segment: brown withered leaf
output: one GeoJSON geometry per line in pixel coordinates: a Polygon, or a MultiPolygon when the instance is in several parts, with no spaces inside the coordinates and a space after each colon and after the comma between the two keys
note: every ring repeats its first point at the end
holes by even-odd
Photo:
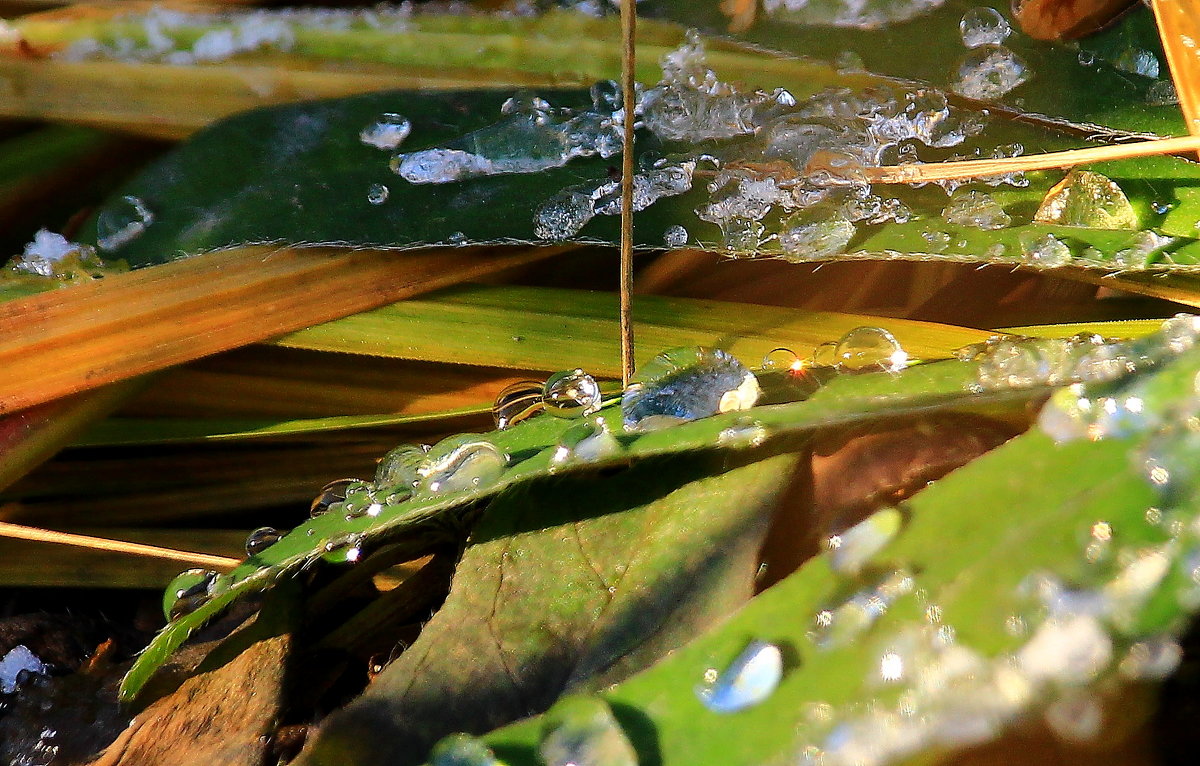
{"type": "Polygon", "coordinates": [[[1024,33],[1039,40],[1063,40],[1079,38],[1100,30],[1134,4],[1134,0],[1013,0],[1013,15],[1024,33]]]}

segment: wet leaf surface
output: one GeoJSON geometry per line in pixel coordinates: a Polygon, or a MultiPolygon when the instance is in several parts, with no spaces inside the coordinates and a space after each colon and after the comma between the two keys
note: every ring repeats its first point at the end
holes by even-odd
{"type": "Polygon", "coordinates": [[[737,608],[752,595],[759,548],[779,491],[785,485],[796,460],[781,456],[717,474],[725,458],[653,460],[597,483],[593,477],[576,477],[510,490],[497,498],[474,529],[445,605],[424,628],[417,642],[381,674],[363,696],[326,721],[305,763],[418,763],[435,740],[454,731],[485,732],[504,723],[545,710],[564,692],[600,689],[653,662],[737,608]]]}

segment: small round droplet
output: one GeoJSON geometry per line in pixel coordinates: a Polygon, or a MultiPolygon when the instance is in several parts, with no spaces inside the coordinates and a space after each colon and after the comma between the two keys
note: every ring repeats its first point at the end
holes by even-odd
{"type": "Polygon", "coordinates": [[[1165,215],[1171,211],[1177,205],[1174,202],[1161,199],[1154,199],[1151,203],[1151,208],[1155,214],[1161,215],[1165,215]]]}
{"type": "Polygon", "coordinates": [[[1011,27],[1005,18],[995,9],[985,6],[976,6],[971,8],[963,15],[959,25],[963,44],[969,48],[975,48],[988,44],[997,45],[1003,42],[1011,32],[1011,27]]]}
{"type": "Polygon", "coordinates": [[[427,455],[431,448],[429,445],[404,444],[392,449],[381,459],[376,471],[374,485],[381,490],[398,494],[403,499],[419,485],[418,469],[427,461],[427,455]]]}
{"type": "Polygon", "coordinates": [[[388,187],[382,184],[371,184],[368,188],[367,199],[370,204],[375,205],[383,204],[387,200],[390,193],[388,187]]]}
{"type": "Polygon", "coordinates": [[[697,688],[697,696],[708,709],[718,713],[734,713],[763,702],[775,691],[783,676],[783,655],[778,646],[764,641],[755,640],[750,643],[725,670],[718,674],[716,680],[697,688]]]}
{"type": "Polygon", "coordinates": [[[272,527],[261,527],[250,533],[245,542],[245,549],[248,556],[252,557],[257,555],[276,543],[284,536],[284,533],[272,527]]]}
{"type": "Polygon", "coordinates": [[[323,487],[310,506],[310,517],[315,518],[328,511],[331,506],[345,500],[348,493],[354,485],[362,483],[360,479],[352,478],[346,478],[330,482],[323,487]]]}
{"type": "Polygon", "coordinates": [[[391,113],[384,113],[374,122],[363,129],[360,133],[360,141],[364,144],[385,151],[396,150],[411,132],[412,126],[410,121],[402,115],[391,113]]]}
{"type": "Polygon", "coordinates": [[[579,369],[554,373],[546,382],[542,394],[543,403],[547,412],[558,417],[580,417],[594,413],[600,408],[602,397],[599,385],[592,376],[579,369]]]}
{"type": "Polygon", "coordinates": [[[544,384],[538,381],[526,380],[510,384],[500,391],[492,406],[492,416],[497,429],[503,430],[544,411],[543,398],[544,384]]]}
{"type": "Polygon", "coordinates": [[[688,231],[682,226],[678,225],[672,225],[665,230],[664,235],[664,244],[669,248],[675,249],[685,247],[687,244],[689,237],[688,231]]]}
{"type": "Polygon", "coordinates": [[[104,209],[98,214],[96,223],[97,231],[97,243],[101,249],[111,251],[122,247],[139,237],[154,220],[154,215],[140,198],[135,196],[124,196],[120,200],[104,209]]]}
{"type": "Polygon", "coordinates": [[[848,332],[837,342],[836,351],[838,369],[859,372],[881,370],[894,373],[904,369],[908,364],[908,356],[894,336],[885,329],[874,327],[859,327],[848,332]]]}
{"type": "Polygon", "coordinates": [[[778,347],[768,352],[762,359],[761,366],[763,370],[780,371],[798,371],[804,367],[803,362],[793,350],[783,347],[778,347]]]}
{"type": "Polygon", "coordinates": [[[164,614],[168,620],[175,620],[194,611],[204,604],[210,597],[210,589],[217,577],[217,573],[209,570],[199,569],[190,569],[181,573],[168,585],[164,595],[163,606],[164,614]]]}
{"type": "Polygon", "coordinates": [[[353,534],[340,536],[326,541],[323,547],[326,559],[336,563],[356,563],[361,560],[364,554],[363,549],[364,537],[360,534],[353,534]]]}
{"type": "Polygon", "coordinates": [[[499,766],[499,763],[490,749],[481,739],[465,734],[452,734],[442,739],[433,749],[430,756],[430,766],[499,766]]]}

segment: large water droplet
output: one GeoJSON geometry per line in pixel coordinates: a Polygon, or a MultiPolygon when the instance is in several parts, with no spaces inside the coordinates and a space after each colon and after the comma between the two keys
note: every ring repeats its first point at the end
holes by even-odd
{"type": "Polygon", "coordinates": [[[722,350],[695,347],[675,349],[660,354],[639,369],[622,398],[624,425],[627,430],[647,430],[727,412],[749,409],[757,401],[760,391],[756,377],[733,356],[722,350]]]}
{"type": "Polygon", "coordinates": [[[686,246],[689,238],[689,233],[682,225],[672,225],[665,230],[664,235],[664,243],[666,247],[674,249],[682,248],[686,246]]]}
{"type": "Polygon", "coordinates": [[[953,197],[949,206],[944,209],[942,215],[949,222],[957,225],[974,227],[985,230],[1003,229],[1011,224],[1011,218],[997,202],[988,194],[978,191],[968,191],[953,197]]]}
{"type": "Polygon", "coordinates": [[[345,478],[332,481],[325,485],[314,499],[310,507],[310,517],[314,518],[328,511],[331,506],[344,501],[348,493],[355,487],[364,483],[360,479],[352,478],[345,478]]]}
{"type": "Polygon", "coordinates": [[[481,739],[465,734],[452,734],[439,741],[430,754],[430,766],[501,766],[491,750],[481,739]]]}
{"type": "Polygon", "coordinates": [[[815,629],[810,636],[819,647],[827,649],[845,645],[854,641],[876,621],[898,598],[912,592],[914,585],[912,576],[905,571],[897,570],[885,576],[874,586],[858,592],[836,607],[819,611],[815,618],[815,629]]]}
{"type": "Polygon", "coordinates": [[[605,420],[598,418],[591,422],[576,424],[565,432],[556,447],[550,460],[554,466],[575,462],[587,464],[607,459],[620,453],[622,448],[620,443],[609,428],[605,420]]]}
{"type": "Polygon", "coordinates": [[[526,380],[510,384],[500,391],[492,406],[492,416],[497,429],[503,430],[541,413],[544,409],[542,399],[544,384],[538,381],[526,380]]]}
{"type": "Polygon", "coordinates": [[[245,549],[248,556],[255,556],[262,552],[280,540],[284,535],[284,533],[272,527],[261,527],[250,533],[245,542],[245,549]]]}
{"type": "Polygon", "coordinates": [[[118,201],[102,210],[97,217],[97,244],[104,250],[114,250],[124,246],[140,236],[154,220],[154,216],[141,199],[135,196],[124,196],[118,201]]]}
{"type": "Polygon", "coordinates": [[[849,331],[837,342],[836,351],[837,365],[839,369],[857,372],[875,371],[880,370],[893,373],[904,369],[908,363],[908,356],[894,336],[886,330],[878,327],[859,327],[849,331]]]}
{"type": "Polygon", "coordinates": [[[558,417],[580,417],[594,413],[600,408],[602,397],[599,385],[592,376],[579,369],[555,373],[546,381],[542,394],[543,402],[547,412],[558,417]]]}
{"type": "Polygon", "coordinates": [[[995,9],[985,6],[977,6],[969,9],[962,17],[959,25],[961,37],[964,45],[969,48],[976,48],[986,44],[999,45],[1011,34],[1011,28],[1006,19],[995,9]]]}
{"type": "Polygon", "coordinates": [[[812,209],[799,211],[784,222],[778,236],[783,258],[790,261],[801,262],[828,258],[843,252],[856,233],[856,226],[841,213],[821,211],[812,209]]]}
{"type": "MultiPolygon", "coordinates": [[[[35,654],[24,645],[19,644],[12,648],[0,658],[0,694],[12,694],[32,675],[46,675],[50,668],[35,654]]],[[[19,757],[9,762],[13,764],[20,764],[31,763],[19,757]]]]}
{"type": "Polygon", "coordinates": [[[336,563],[356,563],[362,559],[364,555],[363,546],[366,538],[361,534],[349,534],[339,536],[326,541],[323,546],[326,560],[336,563]]]}
{"type": "Polygon", "coordinates": [[[779,347],[768,352],[762,359],[761,368],[767,371],[773,371],[796,372],[803,368],[803,362],[795,352],[785,347],[779,347]]]}
{"type": "Polygon", "coordinates": [[[412,492],[418,485],[420,481],[418,470],[425,464],[430,445],[403,444],[391,450],[381,459],[376,471],[374,484],[378,489],[394,492],[412,492]]]}
{"type": "Polygon", "coordinates": [[[183,572],[171,581],[164,594],[163,606],[164,614],[168,620],[175,620],[196,610],[210,598],[210,591],[218,575],[213,571],[201,569],[190,569],[183,572]]]}
{"type": "Polygon", "coordinates": [[[858,524],[827,539],[827,546],[830,552],[829,558],[831,568],[837,573],[851,575],[856,574],[881,550],[896,537],[903,525],[903,514],[896,508],[887,508],[874,514],[858,524]]]}
{"type": "Polygon", "coordinates": [[[541,759],[545,766],[637,766],[638,760],[636,752],[606,703],[595,697],[570,697],[560,701],[546,714],[547,728],[539,748],[541,759]]]}
{"type": "Polygon", "coordinates": [[[1138,222],[1136,213],[1122,189],[1114,181],[1096,172],[1076,169],[1069,172],[1065,178],[1048,192],[1034,217],[1035,222],[1061,225],[1113,229],[1137,229],[1138,222]]]}
{"type": "Polygon", "coordinates": [[[377,120],[363,129],[360,133],[360,141],[364,144],[382,150],[395,150],[410,135],[412,128],[411,122],[402,115],[391,113],[384,113],[377,120]]]}
{"type": "Polygon", "coordinates": [[[713,681],[697,688],[697,696],[708,709],[720,713],[733,713],[763,702],[774,692],[783,676],[783,656],[779,647],[768,642],[756,640],[750,643],[733,661],[726,669],[719,673],[713,681]]]}
{"type": "Polygon", "coordinates": [[[508,456],[493,443],[468,434],[443,440],[432,448],[425,463],[417,471],[421,481],[420,488],[424,491],[435,493],[464,491],[491,484],[501,476],[508,462],[508,456]]]}
{"type": "Polygon", "coordinates": [[[967,97],[982,100],[991,100],[1000,98],[1028,80],[1029,74],[1026,64],[1014,53],[1004,46],[995,44],[984,44],[972,50],[962,59],[958,71],[958,78],[952,87],[955,92],[967,97]]]}

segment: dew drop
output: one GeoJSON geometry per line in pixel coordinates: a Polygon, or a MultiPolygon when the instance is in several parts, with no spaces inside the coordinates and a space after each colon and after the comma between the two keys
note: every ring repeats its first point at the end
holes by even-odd
{"type": "Polygon", "coordinates": [[[374,485],[382,491],[395,492],[403,496],[412,492],[420,482],[418,471],[425,462],[431,447],[426,445],[403,444],[387,452],[377,466],[374,485]]]}
{"type": "Polygon", "coordinates": [[[381,205],[387,200],[390,192],[387,186],[377,183],[369,186],[367,196],[368,202],[373,205],[381,205]]]}
{"type": "Polygon", "coordinates": [[[326,559],[334,563],[356,563],[361,560],[364,554],[363,547],[365,539],[362,534],[343,535],[326,541],[323,547],[326,559]]]}
{"type": "Polygon", "coordinates": [[[500,762],[496,758],[491,750],[481,739],[465,734],[452,734],[439,741],[432,751],[430,757],[430,766],[500,766],[500,762]]]}
{"type": "Polygon", "coordinates": [[[1182,661],[1183,651],[1178,642],[1171,636],[1159,636],[1133,644],[1119,664],[1118,671],[1125,678],[1136,681],[1160,681],[1174,673],[1182,661]]]}
{"type": "Polygon", "coordinates": [[[598,698],[577,696],[561,700],[546,714],[547,728],[538,749],[544,766],[637,766],[638,760],[636,752],[607,704],[598,698]]]}
{"type": "Polygon", "coordinates": [[[310,506],[310,517],[315,518],[327,512],[331,506],[344,501],[348,493],[355,487],[364,483],[360,479],[352,478],[345,478],[330,482],[323,487],[310,506]]]}
{"type": "Polygon", "coordinates": [[[718,713],[734,713],[765,701],[775,690],[783,677],[783,656],[779,647],[768,642],[756,640],[750,643],[716,679],[697,688],[697,696],[708,709],[718,713]]]}
{"type": "Polygon", "coordinates": [[[210,599],[210,591],[217,577],[217,573],[209,570],[199,569],[190,569],[183,572],[170,582],[164,594],[163,607],[165,616],[172,621],[193,612],[210,599]]]}
{"type": "Polygon", "coordinates": [[[1022,260],[1029,264],[1050,268],[1054,268],[1068,265],[1072,258],[1070,248],[1053,234],[1040,235],[1035,232],[1022,232],[1019,236],[1022,260]]]}
{"type": "Polygon", "coordinates": [[[556,446],[551,458],[552,464],[556,466],[574,462],[588,464],[605,460],[620,453],[622,448],[619,442],[609,428],[606,420],[598,418],[591,422],[576,424],[567,430],[556,446]]]}
{"type": "Polygon", "coordinates": [[[593,377],[580,369],[575,369],[556,373],[548,378],[542,392],[542,398],[546,411],[555,416],[569,418],[580,417],[592,414],[600,408],[602,397],[599,385],[593,377]]]}
{"type": "Polygon", "coordinates": [[[839,345],[838,341],[826,341],[816,346],[813,351],[810,359],[812,366],[826,368],[836,367],[838,364],[838,349],[839,345]]]}
{"type": "Polygon", "coordinates": [[[969,191],[953,197],[949,206],[944,209],[942,215],[948,222],[962,226],[969,226],[985,230],[996,230],[1010,226],[1011,218],[997,202],[988,194],[978,191],[969,191]]]}
{"type": "MultiPolygon", "coordinates": [[[[49,667],[33,652],[27,646],[18,644],[6,652],[0,660],[0,694],[13,694],[31,676],[47,675],[49,667]]],[[[30,763],[17,756],[11,763],[16,764],[30,763]]]]}
{"type": "Polygon", "coordinates": [[[1095,616],[1081,614],[1061,619],[1048,619],[1039,626],[1027,643],[1018,650],[1016,657],[1019,666],[1030,679],[1068,683],[1082,683],[1092,679],[1107,666],[1112,658],[1112,641],[1095,616]]]}
{"type": "Polygon", "coordinates": [[[857,231],[856,226],[842,213],[824,213],[811,209],[801,211],[790,217],[784,222],[778,236],[783,259],[794,262],[801,262],[825,259],[844,252],[857,231]]]}
{"type": "Polygon", "coordinates": [[[502,430],[510,427],[541,413],[544,409],[542,400],[544,384],[538,381],[524,380],[509,385],[501,390],[494,402],[491,411],[496,428],[502,430]]]}
{"type": "Polygon", "coordinates": [[[838,369],[857,372],[876,371],[880,370],[893,373],[903,370],[908,365],[908,356],[894,336],[886,330],[881,328],[864,326],[850,330],[837,343],[835,351],[838,369]]]}
{"type": "Polygon", "coordinates": [[[1003,45],[993,44],[983,44],[970,51],[962,60],[958,69],[958,79],[952,86],[953,91],[969,98],[984,100],[991,100],[1000,98],[1028,80],[1029,74],[1026,64],[1014,53],[1003,45]]]}
{"type": "Polygon", "coordinates": [[[830,567],[837,573],[847,575],[857,574],[873,557],[897,536],[903,525],[903,516],[900,511],[894,508],[888,508],[880,511],[837,535],[830,538],[828,543],[830,567]],[[832,543],[835,538],[836,544],[832,543]]]}
{"type": "Polygon", "coordinates": [[[779,371],[796,372],[803,368],[803,362],[795,352],[788,348],[778,347],[768,352],[762,359],[761,368],[768,371],[779,371]]]}
{"type": "Polygon", "coordinates": [[[363,144],[385,151],[395,150],[411,134],[412,126],[410,120],[401,115],[392,113],[384,113],[374,122],[363,129],[360,133],[360,140],[363,144]]]}
{"type": "Polygon", "coordinates": [[[625,430],[644,431],[723,413],[751,409],[761,393],[756,377],[733,356],[722,350],[697,347],[689,347],[663,352],[640,368],[621,399],[625,430]]]}
{"type": "Polygon", "coordinates": [[[248,556],[252,557],[257,555],[276,543],[283,537],[284,533],[272,527],[261,527],[250,533],[245,542],[245,549],[248,556]]]}
{"type": "Polygon", "coordinates": [[[1153,199],[1150,204],[1153,212],[1158,215],[1165,215],[1171,211],[1176,205],[1176,203],[1167,200],[1159,199],[1153,199]]]}
{"type": "Polygon", "coordinates": [[[508,456],[492,443],[469,434],[446,439],[431,448],[427,461],[417,470],[420,481],[420,490],[432,493],[455,492],[473,489],[490,484],[500,478],[508,462],[508,456]]]}
{"type": "Polygon", "coordinates": [[[689,238],[689,233],[682,225],[672,225],[665,230],[664,235],[664,244],[669,248],[676,249],[681,248],[686,246],[689,238]]]}
{"type": "Polygon", "coordinates": [[[1135,229],[1138,225],[1137,215],[1121,187],[1106,176],[1092,171],[1074,169],[1047,193],[1034,217],[1035,222],[1060,225],[1112,229],[1135,229]]]}
{"type": "Polygon", "coordinates": [[[1049,729],[1062,741],[1072,743],[1084,743],[1096,740],[1103,728],[1104,720],[1103,709],[1096,697],[1086,692],[1074,692],[1048,706],[1044,713],[1044,719],[1049,729]]]}
{"type": "Polygon", "coordinates": [[[963,16],[959,25],[962,40],[964,45],[969,48],[976,48],[985,44],[1000,45],[1011,33],[1011,28],[1006,19],[995,9],[985,6],[971,7],[963,16]]]}
{"type": "Polygon", "coordinates": [[[139,237],[154,220],[154,215],[140,198],[135,196],[124,196],[117,202],[101,211],[97,218],[97,243],[101,249],[110,251],[121,248],[139,237]]]}
{"type": "Polygon", "coordinates": [[[769,431],[764,425],[750,418],[741,418],[739,421],[719,432],[717,439],[717,446],[734,449],[741,449],[761,446],[769,436],[769,431]]]}

